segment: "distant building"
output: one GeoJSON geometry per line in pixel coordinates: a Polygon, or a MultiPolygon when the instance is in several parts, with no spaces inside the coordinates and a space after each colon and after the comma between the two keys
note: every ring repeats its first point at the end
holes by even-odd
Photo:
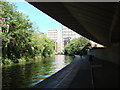
{"type": "Polygon", "coordinates": [[[91,42],[91,46],[92,48],[95,47],[105,47],[103,45],[96,43],[92,41],[89,42],[91,42]]]}
{"type": "Polygon", "coordinates": [[[63,39],[68,38],[70,38],[71,39],[80,37],[81,36],[72,30],[64,26],[62,26],[62,35],[63,39]]]}
{"type": "Polygon", "coordinates": [[[55,28],[53,29],[48,29],[48,37],[54,41],[55,43],[55,48],[56,52],[62,52],[63,48],[63,43],[61,33],[61,29],[59,28],[55,28]]]}
{"type": "Polygon", "coordinates": [[[64,42],[63,40],[64,44],[64,47],[68,44],[70,43],[70,38],[64,38],[64,42]]]}
{"type": "Polygon", "coordinates": [[[57,41],[58,33],[58,29],[56,28],[52,29],[48,29],[48,37],[51,39],[55,42],[57,41]]]}
{"type": "Polygon", "coordinates": [[[48,29],[48,37],[54,41],[55,43],[55,50],[58,52],[62,52],[63,51],[65,46],[69,43],[70,43],[70,41],[71,39],[80,37],[80,35],[68,28],[64,26],[62,26],[61,30],[60,28],[56,28],[48,29]]]}
{"type": "Polygon", "coordinates": [[[9,25],[5,23],[5,18],[1,17],[0,18],[0,23],[1,27],[0,28],[0,32],[6,32],[6,34],[9,30],[9,25]]]}
{"type": "Polygon", "coordinates": [[[9,29],[9,25],[5,23],[5,18],[1,17],[0,18],[0,47],[2,44],[2,38],[1,40],[2,37],[1,36],[2,32],[7,33],[8,33],[9,29]]]}
{"type": "Polygon", "coordinates": [[[64,44],[64,48],[69,42],[70,44],[70,41],[71,39],[80,37],[81,35],[78,34],[72,30],[64,26],[62,26],[62,37],[64,44]]]}
{"type": "Polygon", "coordinates": [[[45,33],[39,31],[38,33],[41,35],[45,33]]]}

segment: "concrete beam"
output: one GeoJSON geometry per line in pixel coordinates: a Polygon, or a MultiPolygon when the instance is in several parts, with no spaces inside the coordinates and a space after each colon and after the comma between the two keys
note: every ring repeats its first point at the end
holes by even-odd
{"type": "Polygon", "coordinates": [[[109,38],[109,33],[111,26],[112,20],[115,12],[114,11],[116,7],[117,3],[82,3],[78,2],[76,3],[65,2],[57,3],[39,2],[28,2],[39,9],[50,16],[54,19],[58,21],[69,28],[82,35],[88,38],[89,39],[101,44],[109,46],[110,45],[109,38]]]}
{"type": "Polygon", "coordinates": [[[93,56],[103,60],[115,63],[116,64],[120,64],[120,43],[115,43],[113,44],[109,47],[105,48],[101,48],[103,49],[99,48],[97,50],[97,48],[92,50],[89,52],[87,53],[90,55],[95,55],[93,56]]]}
{"type": "Polygon", "coordinates": [[[120,41],[120,2],[119,2],[116,8],[114,17],[112,23],[110,31],[110,36],[109,34],[110,42],[113,43],[119,43],[120,41]]]}

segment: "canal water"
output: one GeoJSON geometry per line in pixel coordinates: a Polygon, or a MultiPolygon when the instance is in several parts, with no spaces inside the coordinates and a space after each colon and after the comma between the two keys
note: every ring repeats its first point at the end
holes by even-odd
{"type": "Polygon", "coordinates": [[[32,61],[31,63],[21,64],[16,64],[11,66],[7,66],[2,68],[2,88],[24,88],[31,87],[42,81],[48,77],[49,77],[53,74],[60,70],[67,65],[71,63],[74,59],[74,57],[72,56],[58,55],[54,55],[56,56],[44,58],[36,61],[32,61]]]}

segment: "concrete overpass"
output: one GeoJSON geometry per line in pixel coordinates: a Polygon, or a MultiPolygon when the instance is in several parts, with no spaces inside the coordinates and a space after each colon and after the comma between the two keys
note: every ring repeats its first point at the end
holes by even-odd
{"type": "MultiPolygon", "coordinates": [[[[95,60],[100,60],[107,61],[116,65],[119,65],[120,63],[120,23],[120,3],[118,2],[106,2],[102,3],[98,2],[76,2],[75,3],[71,2],[49,2],[28,2],[37,8],[50,16],[64,25],[68,27],[78,33],[89,39],[101,44],[105,46],[107,48],[99,49],[94,49],[89,52],[90,55],[94,55],[97,59],[95,60]]],[[[109,76],[107,72],[108,71],[110,71],[106,64],[105,64],[107,69],[104,68],[99,74],[103,75],[103,76],[106,75],[106,79],[108,75],[109,76]],[[104,71],[104,73],[105,74],[102,74],[103,72],[104,71]],[[105,72],[104,70],[106,70],[105,72]]],[[[100,78],[98,81],[98,83],[101,78],[102,80],[102,77],[98,77],[100,76],[96,74],[96,77],[100,78]]],[[[118,74],[119,73],[115,73],[113,76],[113,77],[118,74]]],[[[117,69],[115,68],[116,69],[111,69],[114,71],[117,69]]],[[[109,66],[112,66],[110,63],[109,66]]],[[[111,73],[113,73],[111,70],[110,75],[111,73]]],[[[116,81],[118,79],[117,77],[116,81]]],[[[105,80],[107,81],[109,79],[105,80]]],[[[103,61],[102,63],[104,63],[103,61]]],[[[112,78],[111,76],[110,78],[112,78]]],[[[108,82],[109,84],[109,81],[108,82]]]]}
{"type": "MultiPolygon", "coordinates": [[[[37,8],[50,16],[54,19],[78,33],[88,38],[89,39],[101,44],[107,47],[104,51],[99,50],[100,52],[100,54],[104,52],[104,53],[108,54],[102,59],[106,59],[107,60],[112,58],[113,59],[109,61],[111,61],[119,64],[120,56],[118,55],[120,52],[118,48],[120,48],[120,10],[120,3],[118,2],[28,2],[37,8]],[[114,51],[114,53],[111,52],[114,51]],[[111,55],[112,53],[112,57],[111,55]],[[107,56],[109,57],[106,57],[107,56]]],[[[101,55],[98,56],[99,57],[101,58],[101,55]]]]}

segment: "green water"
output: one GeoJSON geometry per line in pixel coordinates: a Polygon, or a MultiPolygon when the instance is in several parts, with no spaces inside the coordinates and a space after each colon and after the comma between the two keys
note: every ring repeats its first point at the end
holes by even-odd
{"type": "Polygon", "coordinates": [[[5,88],[24,88],[31,87],[42,81],[46,78],[50,76],[64,67],[70,63],[74,60],[74,57],[70,56],[58,55],[56,55],[52,57],[49,57],[37,60],[38,61],[33,61],[29,63],[23,64],[16,64],[11,66],[7,66],[2,68],[2,87],[5,88]]]}

